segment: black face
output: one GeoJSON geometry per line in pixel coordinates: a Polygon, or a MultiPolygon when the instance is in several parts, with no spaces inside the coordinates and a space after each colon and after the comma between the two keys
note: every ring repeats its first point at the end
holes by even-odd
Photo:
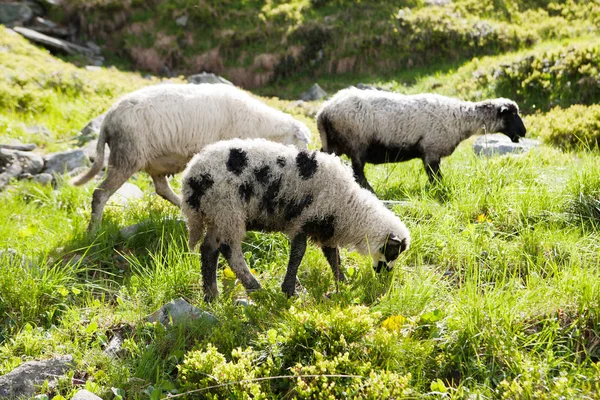
{"type": "Polygon", "coordinates": [[[406,239],[401,239],[397,236],[393,234],[390,234],[386,243],[379,251],[384,257],[386,261],[378,261],[377,266],[374,268],[377,273],[380,273],[384,267],[389,271],[393,268],[393,262],[398,258],[399,254],[403,252],[407,247],[407,243],[406,239]]]}
{"type": "Polygon", "coordinates": [[[499,111],[499,117],[503,120],[502,127],[499,132],[506,134],[510,138],[512,142],[517,143],[521,137],[524,137],[526,133],[526,129],[522,120],[518,113],[517,109],[513,104],[508,106],[502,106],[499,111]]]}

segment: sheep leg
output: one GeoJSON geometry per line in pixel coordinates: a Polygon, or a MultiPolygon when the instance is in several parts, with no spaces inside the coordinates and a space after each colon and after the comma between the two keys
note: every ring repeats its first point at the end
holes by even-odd
{"type": "Polygon", "coordinates": [[[88,231],[92,231],[101,224],[104,209],[108,200],[127,180],[136,171],[132,169],[125,170],[117,168],[109,168],[105,180],[94,190],[91,208],[91,219],[88,227],[88,231]]]}
{"type": "Polygon", "coordinates": [[[209,229],[202,244],[200,249],[201,253],[201,268],[203,280],[203,290],[205,295],[204,298],[206,302],[210,302],[216,298],[218,294],[217,279],[217,275],[216,277],[218,263],[219,249],[216,241],[214,232],[209,229]]]}
{"type": "Polygon", "coordinates": [[[234,272],[236,276],[241,282],[248,292],[260,289],[261,285],[252,274],[247,265],[241,247],[241,240],[236,242],[238,244],[232,248],[228,243],[222,243],[219,249],[227,261],[229,265],[234,272]]]}
{"type": "Polygon", "coordinates": [[[173,191],[166,176],[164,175],[151,175],[155,187],[156,193],[179,208],[181,207],[181,202],[179,198],[173,191]]]}
{"type": "Polygon", "coordinates": [[[364,173],[364,162],[355,158],[352,158],[352,165],[356,181],[364,188],[369,190],[374,193],[375,192],[368,182],[364,173]]]}
{"type": "Polygon", "coordinates": [[[341,259],[339,253],[338,247],[329,247],[323,246],[322,250],[332,270],[334,276],[337,281],[344,282],[346,279],[342,270],[341,269],[341,259]]]}
{"type": "Polygon", "coordinates": [[[433,183],[442,179],[440,168],[440,158],[435,159],[431,160],[424,159],[423,162],[430,182],[433,183]]]}
{"type": "Polygon", "coordinates": [[[291,244],[290,256],[286,273],[281,287],[283,292],[289,297],[293,296],[295,292],[297,271],[305,253],[307,244],[307,236],[305,233],[301,232],[294,237],[291,244]]]}

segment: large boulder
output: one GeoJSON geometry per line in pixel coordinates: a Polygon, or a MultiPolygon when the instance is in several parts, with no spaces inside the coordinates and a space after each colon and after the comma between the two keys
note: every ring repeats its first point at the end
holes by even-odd
{"type": "Polygon", "coordinates": [[[9,398],[32,397],[36,392],[36,386],[41,385],[44,381],[48,380],[51,388],[58,384],[58,379],[66,373],[73,365],[73,359],[71,355],[66,355],[46,360],[26,362],[4,376],[0,376],[0,398],[9,398]]]}
{"type": "Polygon", "coordinates": [[[476,154],[480,156],[487,156],[524,153],[534,148],[539,146],[539,141],[530,139],[521,138],[518,143],[513,143],[505,134],[489,134],[478,137],[473,145],[473,149],[476,154]]]}
{"type": "Polygon", "coordinates": [[[45,160],[45,167],[43,172],[60,174],[71,171],[89,164],[89,159],[81,149],[71,150],[52,154],[47,156],[45,160]]]}

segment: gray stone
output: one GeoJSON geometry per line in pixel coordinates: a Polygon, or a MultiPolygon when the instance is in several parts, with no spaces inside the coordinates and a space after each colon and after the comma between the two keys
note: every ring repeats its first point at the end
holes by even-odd
{"type": "Polygon", "coordinates": [[[309,90],[301,95],[301,100],[306,101],[315,101],[323,99],[328,97],[330,95],[322,89],[316,82],[309,90]]]}
{"type": "Polygon", "coordinates": [[[178,298],[168,303],[152,314],[146,317],[146,320],[150,322],[159,322],[165,325],[171,323],[176,324],[185,323],[202,318],[212,323],[217,322],[217,319],[211,313],[205,312],[190,304],[182,298],[178,298]]]}
{"type": "Polygon", "coordinates": [[[488,156],[510,154],[517,154],[526,152],[540,145],[539,141],[537,140],[521,138],[518,143],[513,143],[505,134],[489,134],[478,137],[473,145],[473,149],[476,154],[480,156],[488,156]]]}
{"type": "MultiPolygon", "coordinates": [[[[92,162],[95,161],[97,144],[98,141],[99,140],[95,139],[90,141],[84,146],[81,149],[92,162]]],[[[104,164],[102,165],[107,165],[110,153],[110,149],[106,146],[105,145],[104,154],[104,164]]]]}
{"type": "Polygon", "coordinates": [[[44,162],[43,158],[39,155],[31,152],[15,150],[5,149],[0,148],[0,158],[13,156],[15,160],[19,163],[22,169],[21,174],[36,174],[42,171],[44,166],[44,162]]]}
{"type": "Polygon", "coordinates": [[[453,1],[451,0],[425,0],[425,4],[431,6],[443,6],[451,3],[453,1]]]}
{"type": "Polygon", "coordinates": [[[22,172],[23,168],[19,162],[17,157],[14,153],[7,150],[0,150],[0,191],[9,183],[11,179],[18,177],[22,172]]]}
{"type": "Polygon", "coordinates": [[[39,44],[51,50],[57,51],[72,55],[79,54],[90,57],[95,55],[91,49],[60,39],[43,34],[32,29],[21,27],[15,27],[12,29],[31,41],[39,44]]]}
{"type": "Polygon", "coordinates": [[[45,136],[49,136],[50,135],[50,131],[45,126],[41,125],[29,125],[24,128],[25,132],[29,134],[40,134],[45,136]]]}
{"type": "Polygon", "coordinates": [[[75,394],[72,398],[72,400],[102,400],[102,398],[87,390],[83,389],[75,393],[75,394]]]}
{"type": "Polygon", "coordinates": [[[187,14],[184,14],[176,19],[175,21],[177,25],[183,27],[187,26],[188,21],[189,17],[187,14]]]}
{"type": "Polygon", "coordinates": [[[5,149],[23,151],[30,151],[34,150],[37,146],[34,144],[24,144],[18,141],[15,141],[15,143],[7,144],[0,144],[0,149],[5,149]]]}
{"type": "Polygon", "coordinates": [[[52,154],[47,156],[45,160],[45,167],[43,172],[50,173],[56,173],[61,174],[89,164],[89,159],[81,149],[71,150],[52,154]]]}
{"type": "Polygon", "coordinates": [[[116,358],[121,350],[124,340],[121,335],[117,332],[113,336],[109,342],[104,350],[104,353],[113,358],[116,358]]]}
{"type": "Polygon", "coordinates": [[[108,204],[112,205],[116,205],[124,207],[130,204],[131,200],[138,200],[142,199],[144,195],[141,189],[135,185],[128,182],[126,182],[118,189],[108,202],[108,204]]]}
{"type": "Polygon", "coordinates": [[[64,375],[73,366],[73,359],[71,354],[46,360],[26,362],[7,374],[0,377],[0,398],[19,397],[31,397],[36,391],[36,387],[42,384],[45,380],[49,381],[50,387],[54,387],[58,382],[58,378],[64,375]]]}
{"type": "Polygon", "coordinates": [[[80,133],[77,137],[78,142],[79,146],[83,146],[86,143],[94,139],[97,139],[100,131],[101,126],[105,118],[106,114],[107,113],[103,113],[92,120],[83,128],[81,129],[80,133]]]}
{"type": "Polygon", "coordinates": [[[67,28],[59,26],[54,22],[38,16],[34,19],[33,24],[29,26],[29,27],[37,32],[54,37],[64,38],[69,35],[69,31],[67,28]]]}
{"type": "Polygon", "coordinates": [[[29,21],[33,16],[33,12],[27,4],[23,3],[18,3],[0,3],[0,24],[8,25],[10,26],[16,23],[21,23],[29,21]]]}
{"type": "Polygon", "coordinates": [[[52,174],[46,173],[42,173],[33,176],[32,179],[37,182],[43,185],[46,185],[51,184],[54,178],[52,174]]]}
{"type": "Polygon", "coordinates": [[[213,73],[202,72],[198,74],[192,75],[187,78],[189,84],[194,84],[209,83],[211,84],[222,83],[234,86],[231,82],[213,73]]]}
{"type": "Polygon", "coordinates": [[[120,235],[125,239],[129,239],[138,233],[140,229],[147,225],[147,221],[144,221],[139,223],[125,227],[120,230],[120,235]]]}
{"type": "Polygon", "coordinates": [[[87,41],[86,44],[86,45],[96,56],[101,55],[102,51],[102,49],[95,43],[91,41],[87,41]]]}

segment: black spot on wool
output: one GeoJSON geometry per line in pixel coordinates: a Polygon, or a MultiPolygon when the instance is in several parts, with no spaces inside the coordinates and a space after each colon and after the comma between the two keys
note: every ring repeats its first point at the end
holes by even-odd
{"type": "Polygon", "coordinates": [[[199,178],[193,177],[189,178],[187,182],[191,189],[192,189],[192,193],[187,197],[186,201],[189,206],[194,210],[198,211],[200,205],[201,199],[204,195],[208,189],[209,189],[213,186],[214,182],[212,178],[209,173],[203,173],[199,178]]]}
{"type": "Polygon", "coordinates": [[[240,197],[244,202],[249,203],[250,199],[254,193],[254,189],[251,183],[249,182],[244,182],[239,188],[239,193],[240,197]]]}
{"type": "Polygon", "coordinates": [[[318,242],[324,242],[330,239],[334,236],[335,232],[335,227],[334,225],[335,217],[331,215],[321,218],[315,218],[310,220],[305,223],[303,227],[303,231],[310,237],[314,240],[318,242]]]}
{"type": "Polygon", "coordinates": [[[226,164],[228,171],[232,172],[236,175],[240,175],[246,167],[248,163],[247,153],[243,150],[238,148],[231,148],[230,151],[229,157],[226,164]]]}
{"type": "Polygon", "coordinates": [[[270,214],[274,214],[277,203],[276,198],[278,196],[281,186],[281,177],[270,182],[266,189],[265,193],[263,195],[260,206],[262,210],[266,210],[270,214]]]}
{"type": "Polygon", "coordinates": [[[268,183],[270,176],[270,168],[268,165],[262,166],[264,167],[254,169],[254,174],[258,182],[264,184],[268,183]]]}
{"type": "Polygon", "coordinates": [[[285,220],[288,222],[301,215],[305,208],[311,204],[313,200],[313,195],[306,195],[303,199],[296,201],[289,202],[285,207],[284,216],[285,220]]]}
{"type": "Polygon", "coordinates": [[[316,159],[316,153],[314,152],[309,154],[307,151],[302,151],[297,154],[296,160],[296,165],[299,171],[300,176],[305,180],[310,178],[316,173],[318,166],[316,159]]]}
{"type": "Polygon", "coordinates": [[[285,167],[286,165],[286,161],[285,157],[281,156],[279,156],[276,161],[279,166],[281,167],[285,167]]]}

